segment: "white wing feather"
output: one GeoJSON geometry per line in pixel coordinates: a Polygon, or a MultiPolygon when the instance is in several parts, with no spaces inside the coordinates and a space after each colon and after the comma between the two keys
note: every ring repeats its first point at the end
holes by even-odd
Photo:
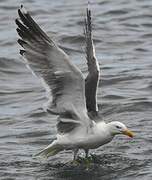
{"type": "Polygon", "coordinates": [[[86,108],[85,97],[85,82],[82,74],[76,66],[70,62],[68,55],[53,42],[40,28],[35,22],[26,10],[25,10],[22,5],[18,12],[20,19],[16,19],[16,23],[18,26],[17,31],[21,39],[18,40],[18,43],[25,49],[20,51],[20,52],[27,60],[29,66],[34,72],[37,76],[43,79],[49,88],[50,96],[49,94],[49,105],[48,109],[52,112],[60,115],[65,116],[70,114],[70,117],[76,121],[78,121],[82,124],[85,124],[86,127],[90,125],[91,120],[88,117],[86,108]],[[50,102],[51,98],[53,102],[50,102]]]}

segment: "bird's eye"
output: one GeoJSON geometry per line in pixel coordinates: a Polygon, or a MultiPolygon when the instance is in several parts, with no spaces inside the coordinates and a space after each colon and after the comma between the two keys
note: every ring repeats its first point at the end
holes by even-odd
{"type": "Polygon", "coordinates": [[[116,126],[116,128],[121,129],[121,127],[120,126],[116,126]]]}

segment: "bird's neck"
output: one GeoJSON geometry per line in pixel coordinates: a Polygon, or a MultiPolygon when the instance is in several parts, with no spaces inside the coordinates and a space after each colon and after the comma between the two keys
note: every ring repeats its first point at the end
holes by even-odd
{"type": "Polygon", "coordinates": [[[107,124],[103,121],[98,123],[97,122],[96,127],[100,135],[101,134],[103,137],[103,133],[104,134],[110,137],[113,137],[113,134],[111,133],[109,124],[107,124]]]}
{"type": "Polygon", "coordinates": [[[112,126],[113,122],[111,122],[106,124],[107,126],[107,128],[109,132],[111,135],[111,136],[115,137],[114,136],[118,134],[113,131],[112,130],[112,126]]]}

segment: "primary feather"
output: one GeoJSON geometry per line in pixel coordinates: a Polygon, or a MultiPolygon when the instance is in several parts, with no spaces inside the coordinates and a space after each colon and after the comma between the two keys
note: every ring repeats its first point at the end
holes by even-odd
{"type": "MultiPolygon", "coordinates": [[[[18,12],[20,19],[16,19],[16,23],[18,26],[17,31],[21,39],[18,40],[18,43],[25,49],[21,51],[21,55],[23,55],[27,60],[28,65],[37,76],[43,79],[44,83],[47,85],[47,89],[50,93],[49,97],[48,110],[53,113],[58,114],[61,116],[66,118],[70,116],[73,120],[72,123],[79,120],[79,123],[85,127],[89,127],[91,121],[87,115],[86,105],[85,100],[85,94],[84,77],[80,71],[75,65],[70,62],[68,55],[51,40],[41,29],[32,18],[28,12],[24,10],[22,5],[18,12]]],[[[62,118],[60,118],[60,119],[62,123],[62,118]]]]}

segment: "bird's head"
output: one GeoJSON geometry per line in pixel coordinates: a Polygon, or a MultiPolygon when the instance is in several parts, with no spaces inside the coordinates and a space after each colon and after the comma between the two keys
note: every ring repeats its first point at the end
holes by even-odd
{"type": "Polygon", "coordinates": [[[133,137],[134,136],[133,132],[128,129],[123,123],[116,121],[112,121],[114,122],[108,123],[108,125],[109,129],[112,135],[122,134],[126,135],[130,137],[133,137]]]}

